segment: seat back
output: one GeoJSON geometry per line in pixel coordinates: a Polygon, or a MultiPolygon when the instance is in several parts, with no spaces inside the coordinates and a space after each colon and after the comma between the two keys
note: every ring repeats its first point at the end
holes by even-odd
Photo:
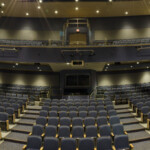
{"type": "Polygon", "coordinates": [[[4,112],[0,112],[0,121],[4,121],[8,120],[8,113],[4,112]]]}
{"type": "Polygon", "coordinates": [[[95,125],[95,118],[93,117],[86,117],[84,121],[85,126],[94,125],[95,125]]]}
{"type": "Polygon", "coordinates": [[[97,135],[97,127],[95,126],[87,126],[86,129],[86,137],[95,137],[96,139],[97,135]]]}
{"type": "Polygon", "coordinates": [[[99,130],[100,136],[111,136],[111,129],[109,125],[103,125],[99,127],[99,130]]]}
{"type": "Polygon", "coordinates": [[[67,126],[60,126],[58,131],[60,139],[61,138],[64,137],[62,138],[66,137],[70,137],[70,128],[67,126]]]}
{"type": "Polygon", "coordinates": [[[40,112],[40,116],[47,117],[48,115],[48,111],[44,110],[41,110],[40,112]]]}
{"type": "Polygon", "coordinates": [[[42,145],[42,141],[41,137],[37,136],[28,136],[27,143],[27,149],[40,149],[42,145]]]}
{"type": "Polygon", "coordinates": [[[90,138],[83,138],[79,139],[79,150],[94,150],[94,139],[90,138]]]}
{"type": "Polygon", "coordinates": [[[64,117],[60,118],[60,125],[63,126],[70,126],[71,124],[71,119],[68,117],[64,117]]]}
{"type": "Polygon", "coordinates": [[[46,117],[38,117],[36,120],[36,124],[42,125],[45,126],[47,122],[47,121],[46,117]]]}
{"type": "Polygon", "coordinates": [[[61,150],[76,150],[76,140],[72,138],[63,138],[61,142],[61,150]]]}
{"type": "Polygon", "coordinates": [[[48,125],[45,129],[45,137],[56,137],[57,131],[57,127],[52,125],[48,125]]]}
{"type": "Polygon", "coordinates": [[[49,117],[48,120],[48,125],[51,125],[58,126],[58,124],[59,122],[57,117],[49,117]]]}
{"type": "Polygon", "coordinates": [[[97,141],[97,150],[112,150],[112,142],[111,137],[100,137],[102,138],[98,138],[97,141]]]}
{"type": "Polygon", "coordinates": [[[97,126],[106,125],[107,125],[107,118],[105,117],[98,117],[97,120],[97,126]]]}
{"type": "Polygon", "coordinates": [[[118,124],[120,123],[120,120],[118,116],[111,116],[109,120],[109,121],[111,125],[118,124]]]}
{"type": "Polygon", "coordinates": [[[118,149],[129,149],[130,147],[129,148],[129,143],[128,136],[126,135],[116,135],[114,139],[114,144],[117,150],[118,149]]]}
{"type": "Polygon", "coordinates": [[[72,129],[72,137],[75,138],[80,138],[84,137],[84,130],[82,126],[74,126],[72,129]]]}
{"type": "Polygon", "coordinates": [[[59,140],[57,138],[49,137],[45,137],[44,140],[44,150],[58,150],[59,146],[59,140]]]}
{"type": "Polygon", "coordinates": [[[116,124],[112,126],[112,128],[114,135],[124,135],[124,129],[122,124],[116,124]]]}
{"type": "Polygon", "coordinates": [[[43,134],[44,130],[43,126],[41,125],[34,125],[32,129],[32,135],[39,136],[41,136],[43,134]]]}
{"type": "Polygon", "coordinates": [[[83,126],[83,119],[80,117],[76,117],[72,119],[72,126],[83,126]]]}

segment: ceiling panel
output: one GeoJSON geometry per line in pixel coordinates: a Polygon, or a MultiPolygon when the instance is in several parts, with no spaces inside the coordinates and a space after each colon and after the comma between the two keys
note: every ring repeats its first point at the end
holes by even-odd
{"type": "Polygon", "coordinates": [[[3,15],[1,16],[16,17],[34,17],[55,18],[62,18],[83,17],[110,17],[121,16],[125,16],[125,12],[128,11],[128,16],[145,15],[149,15],[150,13],[150,2],[147,0],[141,0],[131,1],[133,0],[125,1],[127,0],[123,1],[105,2],[101,1],[95,2],[97,1],[87,2],[77,2],[79,3],[73,2],[57,2],[59,1],[53,2],[45,2],[40,4],[40,3],[36,1],[37,2],[29,2],[22,0],[0,0],[0,3],[5,2],[5,6],[0,9],[4,11],[4,13],[0,15],[3,15]],[[54,14],[55,10],[57,10],[59,14],[54,14]],[[74,7],[78,7],[79,9],[77,12],[74,7]],[[30,16],[26,16],[26,12],[28,12],[30,16]],[[96,10],[100,10],[98,14],[97,15],[96,10]],[[40,5],[41,9],[36,8],[40,5]]]}

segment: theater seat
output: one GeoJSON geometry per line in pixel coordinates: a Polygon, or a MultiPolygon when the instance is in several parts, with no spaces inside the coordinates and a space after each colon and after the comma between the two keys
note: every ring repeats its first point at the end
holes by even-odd
{"type": "Polygon", "coordinates": [[[127,135],[116,135],[114,139],[114,145],[116,150],[121,150],[125,149],[126,150],[133,149],[133,145],[131,143],[129,146],[129,142],[128,137],[127,135]]]}
{"type": "Polygon", "coordinates": [[[0,126],[2,130],[7,130],[8,132],[9,128],[9,121],[8,118],[9,120],[8,116],[9,118],[8,113],[2,112],[0,112],[0,126]]]}
{"type": "Polygon", "coordinates": [[[38,136],[29,136],[27,140],[27,145],[25,145],[23,146],[23,150],[40,150],[40,149],[42,145],[42,138],[38,136]]]}
{"type": "Polygon", "coordinates": [[[76,144],[77,146],[76,141],[74,138],[73,138],[63,138],[61,141],[61,150],[76,150],[76,144]]]}
{"type": "Polygon", "coordinates": [[[59,142],[58,138],[49,137],[45,137],[44,140],[44,145],[43,149],[46,150],[58,150],[59,146],[59,142]]]}
{"type": "Polygon", "coordinates": [[[111,137],[100,137],[102,138],[98,138],[97,141],[97,150],[112,150],[112,142],[111,137]]]}
{"type": "Polygon", "coordinates": [[[79,150],[94,150],[94,139],[90,138],[80,138],[79,141],[79,150]]]}

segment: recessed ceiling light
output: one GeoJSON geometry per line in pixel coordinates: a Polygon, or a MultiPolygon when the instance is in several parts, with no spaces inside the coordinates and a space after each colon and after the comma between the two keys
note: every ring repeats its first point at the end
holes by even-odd
{"type": "Polygon", "coordinates": [[[4,12],[5,11],[1,11],[2,15],[4,12]]]}
{"type": "Polygon", "coordinates": [[[110,66],[109,62],[107,65],[110,66]]]}
{"type": "Polygon", "coordinates": [[[37,6],[37,9],[41,9],[41,6],[37,6]]]}
{"type": "Polygon", "coordinates": [[[112,0],[109,0],[109,2],[112,2],[112,0]]]}
{"type": "Polygon", "coordinates": [[[4,7],[5,5],[5,3],[1,3],[1,6],[4,7]]]}
{"type": "Polygon", "coordinates": [[[20,63],[16,63],[16,66],[20,65],[18,64],[20,63]]]}
{"type": "Polygon", "coordinates": [[[78,2],[80,0],[75,0],[75,2],[78,2]]]}
{"type": "Polygon", "coordinates": [[[98,10],[96,10],[97,15],[100,11],[98,10]]]}
{"type": "Polygon", "coordinates": [[[78,10],[80,9],[77,7],[75,7],[76,12],[78,10]]]}
{"type": "Polygon", "coordinates": [[[133,68],[132,64],[130,67],[133,68]]]}
{"type": "Polygon", "coordinates": [[[137,64],[140,64],[140,62],[137,62],[137,64]]]}
{"type": "Polygon", "coordinates": [[[29,13],[27,11],[26,16],[29,16],[29,13]]]}
{"type": "Polygon", "coordinates": [[[70,63],[68,62],[65,64],[70,65],[70,63]]]}
{"type": "Polygon", "coordinates": [[[43,1],[44,0],[39,0],[39,3],[42,3],[43,1]]]}
{"type": "Polygon", "coordinates": [[[128,15],[128,11],[127,12],[126,10],[125,15],[128,15]]]}
{"type": "Polygon", "coordinates": [[[58,14],[58,11],[56,9],[54,13],[57,14],[58,14]]]}

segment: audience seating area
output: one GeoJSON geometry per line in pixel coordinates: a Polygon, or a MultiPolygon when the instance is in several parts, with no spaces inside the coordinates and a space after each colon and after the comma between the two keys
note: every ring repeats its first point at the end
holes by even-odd
{"type": "Polygon", "coordinates": [[[114,40],[106,40],[108,41],[100,40],[95,40],[93,43],[93,45],[102,46],[110,45],[114,46],[119,45],[126,45],[141,44],[149,44],[150,43],[150,39],[148,38],[144,38],[142,39],[128,39],[114,40]]]}
{"type": "Polygon", "coordinates": [[[39,117],[36,120],[36,125],[33,126],[32,131],[29,135],[27,142],[27,145],[24,146],[23,149],[33,148],[34,149],[38,149],[44,145],[44,149],[51,149],[55,150],[59,147],[64,150],[73,150],[78,148],[80,150],[84,150],[88,147],[88,150],[93,150],[95,147],[99,150],[112,149],[132,149],[133,147],[131,143],[129,146],[129,142],[127,134],[124,130],[123,126],[120,122],[120,118],[118,117],[113,105],[112,101],[108,100],[104,101],[100,99],[101,100],[89,99],[59,99],[61,100],[56,99],[50,100],[52,99],[46,99],[39,113],[39,117]],[[121,141],[124,144],[120,144],[121,141]],[[38,145],[34,143],[39,143],[38,145]]]}
{"type": "Polygon", "coordinates": [[[45,40],[41,40],[39,41],[35,40],[37,41],[33,40],[12,40],[4,39],[0,39],[0,45],[8,45],[23,46],[48,46],[49,42],[45,40]]]}
{"type": "MultiPolygon", "coordinates": [[[[149,101],[148,95],[149,91],[149,83],[143,84],[126,85],[97,87],[97,93],[96,98],[91,99],[87,97],[83,98],[78,97],[70,99],[60,99],[40,98],[39,105],[43,106],[32,105],[34,106],[29,105],[30,98],[30,94],[26,96],[18,94],[12,95],[7,94],[0,95],[0,127],[2,131],[12,131],[4,138],[4,144],[0,144],[0,148],[7,143],[10,148],[14,141],[23,149],[52,150],[58,149],[67,150],[84,150],[86,149],[91,150],[95,149],[99,150],[114,149],[118,150],[123,149],[133,149],[139,141],[147,141],[150,139],[150,135],[146,132],[144,127],[140,125],[138,120],[134,117],[141,117],[141,122],[147,122],[147,128],[149,129],[150,124],[149,101]],[[9,123],[18,124],[14,127],[9,129],[9,123]],[[132,115],[130,109],[137,114],[136,116],[132,115]],[[126,99],[122,99],[124,94],[126,95],[126,99]],[[15,118],[19,118],[19,121],[15,122],[15,118]],[[117,101],[115,105],[113,103],[117,101]]],[[[3,139],[3,138],[0,131],[0,139],[3,139]]],[[[21,150],[19,148],[15,150],[21,150]]]]}

